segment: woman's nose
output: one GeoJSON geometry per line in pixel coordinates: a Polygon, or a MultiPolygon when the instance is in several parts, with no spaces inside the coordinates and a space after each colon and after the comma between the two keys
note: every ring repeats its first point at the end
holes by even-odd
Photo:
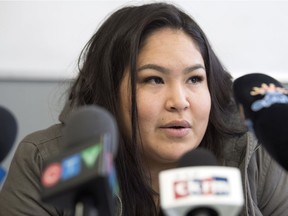
{"type": "Polygon", "coordinates": [[[180,111],[188,109],[190,106],[189,100],[188,99],[188,95],[185,89],[185,87],[181,87],[177,86],[176,87],[170,88],[167,94],[166,109],[168,109],[170,111],[180,111]]]}

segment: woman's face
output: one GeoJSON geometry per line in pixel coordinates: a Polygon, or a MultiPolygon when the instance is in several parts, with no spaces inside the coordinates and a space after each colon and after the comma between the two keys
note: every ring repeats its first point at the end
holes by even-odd
{"type": "MultiPolygon", "coordinates": [[[[211,106],[211,100],[207,82],[207,78],[203,59],[197,47],[191,38],[181,30],[176,30],[165,28],[152,33],[145,41],[139,53],[139,58],[137,64],[137,91],[136,96],[138,113],[139,135],[139,143],[142,143],[144,151],[144,159],[151,164],[173,163],[180,158],[182,154],[197,147],[201,141],[207,128],[211,106]]],[[[125,130],[131,133],[130,113],[131,115],[130,79],[129,74],[127,70],[120,88],[120,104],[123,117],[125,130]]]]}

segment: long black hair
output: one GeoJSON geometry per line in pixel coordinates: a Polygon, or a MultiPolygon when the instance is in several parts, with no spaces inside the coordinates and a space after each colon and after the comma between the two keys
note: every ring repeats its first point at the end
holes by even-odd
{"type": "Polygon", "coordinates": [[[220,158],[221,156],[221,145],[226,136],[236,134],[241,132],[237,127],[232,127],[225,122],[232,116],[231,103],[231,94],[232,80],[230,74],[226,72],[211,47],[204,33],[194,20],[184,12],[173,5],[165,3],[152,3],[139,6],[128,6],[120,9],[113,13],[101,26],[86,45],[81,53],[79,60],[79,75],[76,79],[71,89],[70,98],[72,106],[80,106],[88,104],[97,104],[104,107],[112,113],[119,122],[120,133],[119,150],[116,160],[116,164],[119,181],[124,213],[125,216],[146,215],[148,216],[157,215],[157,208],[152,197],[156,194],[151,187],[150,180],[145,173],[141,159],[141,149],[137,143],[137,133],[136,78],[136,63],[141,46],[147,37],[153,32],[162,28],[169,28],[182,30],[190,36],[197,45],[204,60],[205,64],[212,104],[208,126],[206,133],[200,145],[212,151],[220,158]],[[126,68],[129,68],[131,80],[131,118],[132,132],[131,137],[125,137],[124,131],[121,131],[121,113],[119,113],[119,88],[126,68]]]}

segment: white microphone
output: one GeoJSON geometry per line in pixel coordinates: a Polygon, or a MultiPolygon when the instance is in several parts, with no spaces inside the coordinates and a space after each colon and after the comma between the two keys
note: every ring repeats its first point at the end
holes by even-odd
{"type": "Polygon", "coordinates": [[[171,169],[160,172],[159,176],[160,190],[160,204],[165,216],[235,216],[239,214],[244,203],[243,192],[242,188],[240,171],[236,168],[219,166],[215,156],[210,151],[200,148],[199,148],[185,154],[179,161],[179,168],[171,169]]]}

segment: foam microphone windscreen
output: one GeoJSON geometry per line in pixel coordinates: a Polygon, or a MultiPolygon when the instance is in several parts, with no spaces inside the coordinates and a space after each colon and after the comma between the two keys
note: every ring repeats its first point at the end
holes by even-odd
{"type": "Polygon", "coordinates": [[[109,148],[111,152],[115,157],[118,149],[118,130],[116,122],[112,114],[103,108],[97,105],[97,109],[93,106],[84,106],[72,115],[67,121],[64,133],[64,139],[67,147],[74,147],[88,140],[91,142],[91,139],[99,138],[99,134],[109,133],[111,140],[109,148]]]}
{"type": "Polygon", "coordinates": [[[217,159],[213,153],[203,148],[198,148],[192,151],[189,151],[182,156],[179,160],[178,163],[178,167],[182,167],[201,166],[218,166],[220,165],[217,159]]]}
{"type": "Polygon", "coordinates": [[[288,92],[280,82],[272,77],[265,74],[257,73],[251,73],[238,78],[234,81],[233,88],[235,99],[241,111],[243,108],[245,121],[247,126],[255,135],[271,156],[288,171],[288,162],[287,158],[288,150],[288,92]]]}
{"type": "Polygon", "coordinates": [[[13,145],[16,137],[18,126],[17,128],[17,123],[15,118],[13,114],[10,111],[3,107],[0,107],[0,161],[1,163],[9,152],[13,145]]]}

